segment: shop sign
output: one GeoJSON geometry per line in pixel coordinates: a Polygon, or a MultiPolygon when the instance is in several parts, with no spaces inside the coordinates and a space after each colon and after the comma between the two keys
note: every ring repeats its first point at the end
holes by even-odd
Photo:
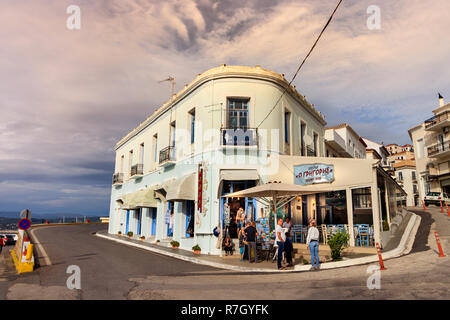
{"type": "Polygon", "coordinates": [[[331,183],[334,179],[334,165],[320,164],[306,164],[304,165],[300,165],[294,166],[294,183],[298,185],[307,185],[321,183],[331,183]]]}
{"type": "Polygon", "coordinates": [[[197,206],[197,210],[200,212],[202,212],[202,208],[203,192],[203,170],[199,164],[198,179],[198,189],[197,206]]]}

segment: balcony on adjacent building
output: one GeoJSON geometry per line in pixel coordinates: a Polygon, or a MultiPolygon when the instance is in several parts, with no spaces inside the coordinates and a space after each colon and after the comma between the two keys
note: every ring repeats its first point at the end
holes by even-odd
{"type": "Polygon", "coordinates": [[[159,158],[159,165],[164,166],[162,167],[170,166],[175,164],[175,149],[173,146],[169,146],[165,148],[161,150],[160,149],[159,158]]]}
{"type": "Polygon", "coordinates": [[[258,147],[258,132],[256,128],[221,128],[221,145],[224,147],[258,147]]]}
{"type": "Polygon", "coordinates": [[[427,148],[428,156],[428,157],[433,158],[440,158],[448,156],[450,156],[450,140],[443,141],[445,142],[435,144],[427,148]]]}
{"type": "Polygon", "coordinates": [[[445,127],[450,126],[450,119],[449,117],[450,111],[446,111],[433,117],[425,121],[425,130],[430,131],[440,131],[445,127]]]}
{"type": "Polygon", "coordinates": [[[348,150],[346,143],[346,141],[333,129],[329,129],[325,130],[325,136],[324,134],[325,141],[328,145],[338,153],[339,157],[345,157],[343,158],[353,157],[352,153],[348,150]]]}
{"type": "Polygon", "coordinates": [[[307,153],[307,157],[315,157],[317,156],[313,148],[309,146],[306,147],[307,153]]]}
{"type": "Polygon", "coordinates": [[[138,178],[142,176],[143,174],[143,164],[136,164],[132,166],[130,172],[130,177],[133,178],[138,178]]]}
{"type": "Polygon", "coordinates": [[[115,185],[122,184],[123,182],[123,173],[116,173],[113,175],[112,184],[115,185]]]}

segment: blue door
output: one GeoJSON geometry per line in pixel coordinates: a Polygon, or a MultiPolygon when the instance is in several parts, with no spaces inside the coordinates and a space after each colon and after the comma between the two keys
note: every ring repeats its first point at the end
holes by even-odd
{"type": "Polygon", "coordinates": [[[151,234],[152,236],[156,235],[156,225],[157,213],[157,209],[155,208],[151,208],[152,212],[151,220],[152,218],[151,234]]]}
{"type": "Polygon", "coordinates": [[[127,234],[129,230],[129,218],[130,212],[131,211],[127,210],[126,223],[126,227],[125,234],[127,234]]]}
{"type": "Polygon", "coordinates": [[[135,211],[136,213],[137,223],[136,234],[141,234],[141,213],[142,213],[141,209],[139,209],[135,211]]]}

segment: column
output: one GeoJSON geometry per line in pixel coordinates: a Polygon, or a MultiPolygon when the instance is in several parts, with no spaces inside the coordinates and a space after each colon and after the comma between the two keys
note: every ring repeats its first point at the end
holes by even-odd
{"type": "Polygon", "coordinates": [[[182,237],[184,236],[184,228],[183,221],[185,221],[186,210],[186,206],[184,201],[175,201],[174,204],[174,217],[173,236],[173,240],[180,242],[182,237]]]}
{"type": "Polygon", "coordinates": [[[391,223],[390,215],[389,200],[389,187],[386,179],[384,179],[385,190],[385,194],[386,212],[387,220],[389,227],[391,223]]]}
{"type": "Polygon", "coordinates": [[[380,218],[379,220],[380,215],[379,210],[380,212],[380,207],[378,199],[379,199],[378,195],[377,176],[377,169],[373,167],[373,181],[371,189],[372,207],[373,227],[374,231],[375,243],[379,243],[381,245],[381,231],[380,225],[381,227],[380,218]]]}
{"type": "Polygon", "coordinates": [[[353,224],[353,210],[352,195],[352,191],[350,188],[346,188],[346,203],[347,213],[348,225],[350,240],[350,246],[355,246],[355,238],[353,224]]]}
{"type": "Polygon", "coordinates": [[[154,240],[160,240],[166,237],[165,229],[165,225],[164,218],[165,214],[166,202],[160,201],[158,201],[157,210],[157,216],[156,235],[156,239],[154,240]]]}

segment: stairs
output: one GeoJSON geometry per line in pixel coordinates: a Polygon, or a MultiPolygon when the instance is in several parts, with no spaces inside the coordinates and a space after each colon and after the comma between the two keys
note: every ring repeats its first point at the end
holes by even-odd
{"type": "MultiPolygon", "coordinates": [[[[310,262],[311,264],[311,256],[308,247],[304,244],[295,243],[293,244],[294,252],[293,257],[294,263],[304,264],[303,263],[303,259],[307,260],[309,264],[310,262]]],[[[319,245],[319,259],[320,263],[331,261],[331,250],[328,245],[319,245]]]]}

